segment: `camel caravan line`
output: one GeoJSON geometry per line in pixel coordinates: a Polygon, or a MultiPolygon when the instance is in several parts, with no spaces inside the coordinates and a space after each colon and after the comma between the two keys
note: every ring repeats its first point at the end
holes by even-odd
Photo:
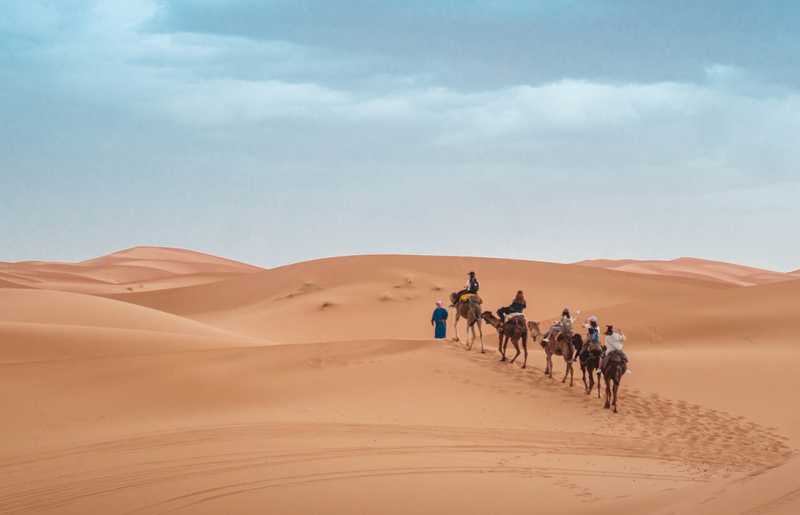
{"type": "Polygon", "coordinates": [[[509,308],[501,308],[496,316],[492,311],[482,310],[482,300],[477,292],[463,291],[450,294],[451,306],[455,311],[453,341],[461,341],[458,330],[460,320],[464,318],[466,325],[465,349],[471,350],[476,339],[480,340],[481,353],[485,353],[482,326],[483,321],[496,329],[498,336],[498,349],[500,361],[514,363],[522,356],[521,368],[526,368],[528,359],[528,337],[533,342],[539,342],[546,355],[544,375],[553,378],[553,356],[561,356],[565,363],[565,372],[561,383],[566,383],[568,377],[570,386],[574,385],[573,363],[577,361],[581,369],[585,393],[590,396],[596,384],[597,397],[601,399],[601,376],[605,384],[605,399],[604,408],[617,412],[618,391],[622,377],[627,372],[627,358],[622,351],[621,343],[625,336],[614,332],[609,325],[606,335],[615,335],[620,346],[607,349],[600,343],[598,333],[592,336],[592,330],[597,331],[596,317],[590,317],[589,334],[586,340],[571,328],[571,317],[565,308],[567,317],[544,332],[537,321],[527,321],[521,311],[509,312],[509,308]],[[507,350],[509,341],[514,349],[514,356],[508,359],[507,350]]]}

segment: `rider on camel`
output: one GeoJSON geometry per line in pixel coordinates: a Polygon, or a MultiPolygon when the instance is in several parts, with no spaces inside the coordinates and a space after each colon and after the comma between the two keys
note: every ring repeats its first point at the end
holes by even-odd
{"type": "Polygon", "coordinates": [[[568,308],[563,309],[560,321],[552,326],[543,340],[545,343],[549,342],[553,337],[557,338],[561,335],[568,339],[572,334],[572,331],[574,320],[571,316],[570,312],[568,308]]]}
{"type": "Polygon", "coordinates": [[[516,294],[515,298],[509,306],[503,307],[497,310],[497,314],[503,322],[505,322],[506,316],[513,313],[522,313],[527,307],[523,292],[520,289],[516,294]]]}
{"type": "Polygon", "coordinates": [[[599,331],[598,320],[596,316],[590,316],[587,323],[583,326],[587,329],[587,338],[579,354],[581,356],[592,351],[597,352],[599,355],[601,351],[600,335],[599,331]]]}
{"type": "Polygon", "coordinates": [[[623,344],[625,340],[625,336],[622,330],[616,329],[611,325],[607,325],[607,328],[605,332],[605,352],[600,363],[600,369],[603,370],[611,357],[616,354],[620,357],[627,366],[628,360],[627,356],[623,350],[623,344]]]}
{"type": "Polygon", "coordinates": [[[598,324],[598,320],[596,316],[591,316],[588,320],[588,324],[584,325],[587,330],[587,343],[591,343],[595,344],[600,345],[600,336],[598,324]]]}
{"type": "Polygon", "coordinates": [[[474,271],[470,271],[468,275],[469,279],[466,288],[460,291],[456,295],[454,304],[458,302],[463,295],[469,293],[473,294],[477,294],[479,289],[479,283],[477,279],[474,271]]]}

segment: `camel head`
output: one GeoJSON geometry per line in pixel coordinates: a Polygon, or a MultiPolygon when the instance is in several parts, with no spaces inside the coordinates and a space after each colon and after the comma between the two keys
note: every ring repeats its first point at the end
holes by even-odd
{"type": "Polygon", "coordinates": [[[534,341],[535,340],[542,335],[542,332],[541,332],[539,323],[536,321],[528,321],[528,327],[534,341]]]}
{"type": "Polygon", "coordinates": [[[487,323],[491,325],[497,329],[501,324],[501,320],[497,317],[490,311],[485,311],[481,314],[481,318],[487,323]]]}
{"type": "Polygon", "coordinates": [[[458,296],[457,293],[459,292],[454,292],[450,294],[450,296],[451,304],[455,305],[456,304],[458,300],[458,296]]]}

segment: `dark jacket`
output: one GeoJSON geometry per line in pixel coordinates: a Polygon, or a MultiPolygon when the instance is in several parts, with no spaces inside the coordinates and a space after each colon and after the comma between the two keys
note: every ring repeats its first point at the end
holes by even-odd
{"type": "Polygon", "coordinates": [[[521,313],[527,307],[525,302],[514,302],[509,306],[508,307],[508,313],[521,313]]]}
{"type": "Polygon", "coordinates": [[[476,277],[472,277],[469,279],[467,291],[471,293],[477,293],[479,289],[479,283],[476,277]]]}

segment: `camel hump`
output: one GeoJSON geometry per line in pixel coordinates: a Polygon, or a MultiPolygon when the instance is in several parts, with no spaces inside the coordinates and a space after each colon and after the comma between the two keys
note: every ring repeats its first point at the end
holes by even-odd
{"type": "Polygon", "coordinates": [[[467,303],[482,304],[482,300],[477,294],[473,293],[465,293],[460,297],[459,301],[463,303],[467,303]]]}

